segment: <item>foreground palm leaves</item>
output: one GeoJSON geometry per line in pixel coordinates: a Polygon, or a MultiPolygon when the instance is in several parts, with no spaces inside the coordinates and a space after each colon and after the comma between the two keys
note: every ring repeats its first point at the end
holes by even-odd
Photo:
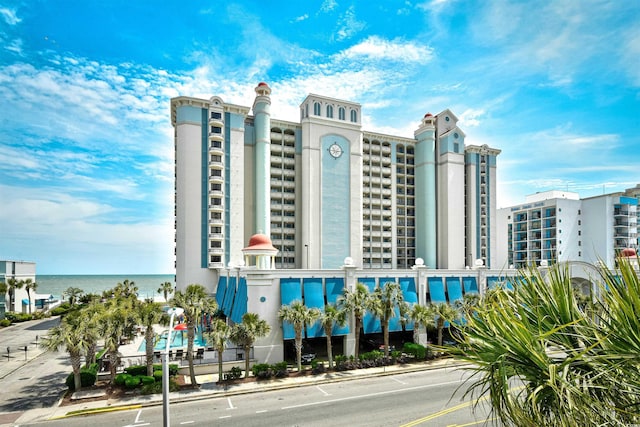
{"type": "Polygon", "coordinates": [[[543,272],[534,268],[521,272],[513,291],[499,289],[486,294],[459,334],[460,346],[446,350],[458,358],[472,363],[468,369],[473,371],[469,393],[475,397],[486,395],[490,399],[494,413],[504,425],[527,426],[620,426],[640,423],[640,282],[637,274],[627,260],[620,259],[618,271],[600,270],[601,277],[593,279],[599,283],[589,304],[580,304],[575,297],[568,268],[557,265],[543,272]]]}

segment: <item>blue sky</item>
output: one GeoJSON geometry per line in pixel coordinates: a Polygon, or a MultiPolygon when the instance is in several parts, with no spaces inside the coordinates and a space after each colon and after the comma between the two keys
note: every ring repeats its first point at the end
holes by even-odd
{"type": "Polygon", "coordinates": [[[39,274],[126,273],[171,273],[173,269],[173,143],[168,104],[171,96],[222,97],[225,102],[252,106],[255,85],[262,80],[271,84],[274,117],[298,121],[298,106],[309,92],[362,103],[363,129],[411,137],[425,112],[437,113],[449,107],[459,118],[469,144],[487,144],[503,151],[498,158],[498,208],[522,202],[527,194],[554,189],[576,191],[583,197],[624,190],[640,181],[640,1],[569,0],[548,2],[509,0],[355,1],[187,1],[179,2],[137,1],[0,0],[0,259],[36,260],[39,274]]]}

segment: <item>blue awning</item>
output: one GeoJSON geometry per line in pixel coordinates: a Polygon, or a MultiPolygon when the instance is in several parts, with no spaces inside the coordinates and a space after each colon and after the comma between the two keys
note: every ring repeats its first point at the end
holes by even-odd
{"type": "Polygon", "coordinates": [[[216,293],[216,301],[219,307],[223,307],[224,298],[227,286],[227,277],[225,276],[221,276],[218,283],[216,293]]]}
{"type": "Polygon", "coordinates": [[[477,282],[475,277],[464,277],[462,278],[464,290],[465,293],[478,293],[478,289],[477,282]]]}
{"type": "MultiPolygon", "coordinates": [[[[326,299],[328,304],[336,304],[338,298],[343,295],[344,291],[344,278],[325,278],[326,299]]],[[[349,334],[349,323],[347,322],[345,326],[341,327],[334,325],[332,332],[332,336],[341,336],[349,334]]]]}
{"type": "Polygon", "coordinates": [[[463,300],[462,288],[461,283],[459,277],[446,277],[446,283],[449,300],[449,303],[452,304],[457,301],[463,300]]]}
{"type": "MultiPolygon", "coordinates": [[[[280,280],[281,305],[288,305],[294,301],[302,301],[301,285],[300,278],[284,278],[280,280]]],[[[283,339],[295,339],[295,333],[292,323],[282,321],[283,335],[283,339]]]]}
{"type": "Polygon", "coordinates": [[[25,305],[29,305],[30,303],[28,299],[22,299],[22,304],[25,305]]]}
{"type": "MultiPolygon", "coordinates": [[[[400,278],[399,280],[402,290],[405,302],[411,305],[418,303],[418,298],[416,290],[414,278],[408,277],[400,278]]],[[[414,329],[414,324],[412,321],[408,321],[405,325],[405,329],[410,331],[414,329]]]]}
{"type": "Polygon", "coordinates": [[[486,280],[487,280],[487,285],[488,289],[493,289],[497,284],[500,281],[498,277],[492,276],[488,276],[486,280]]]}
{"type": "MultiPolygon", "coordinates": [[[[372,333],[381,332],[381,326],[379,318],[373,314],[368,311],[365,314],[363,321],[363,329],[365,334],[372,333]]],[[[374,291],[376,286],[376,282],[375,278],[359,278],[357,282],[364,284],[368,288],[370,292],[374,291]]]]}
{"type": "Polygon", "coordinates": [[[428,280],[429,291],[430,297],[430,301],[433,303],[446,303],[445,291],[443,281],[441,277],[429,277],[428,280]]]}
{"type": "MultiPolygon", "coordinates": [[[[392,332],[402,331],[402,326],[400,320],[400,313],[399,308],[397,305],[394,309],[394,313],[393,317],[389,321],[389,331],[392,332]]],[[[396,278],[380,278],[379,281],[379,286],[383,288],[386,283],[392,282],[390,283],[396,283],[396,278]]]]}
{"type": "MultiPolygon", "coordinates": [[[[324,296],[322,278],[305,278],[303,282],[304,296],[304,303],[307,308],[316,308],[323,312],[324,312],[324,296]]],[[[326,335],[319,319],[314,324],[306,326],[307,338],[320,337],[324,337],[326,335]]]]}
{"type": "Polygon", "coordinates": [[[240,280],[234,300],[233,305],[231,312],[231,320],[236,323],[242,323],[242,318],[247,311],[247,285],[246,280],[243,276],[240,280]]]}
{"type": "Polygon", "coordinates": [[[226,316],[230,317],[236,290],[236,277],[230,277],[228,283],[226,291],[224,297],[222,308],[222,310],[226,316]]]}

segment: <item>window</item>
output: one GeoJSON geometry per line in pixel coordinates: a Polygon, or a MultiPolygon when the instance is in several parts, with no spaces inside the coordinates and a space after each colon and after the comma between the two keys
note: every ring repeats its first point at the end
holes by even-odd
{"type": "Polygon", "coordinates": [[[333,106],[329,105],[327,105],[326,112],[326,116],[329,118],[333,118],[333,106]]]}
{"type": "Polygon", "coordinates": [[[221,119],[221,117],[222,117],[220,112],[211,112],[211,118],[214,119],[221,119]]]}
{"type": "Polygon", "coordinates": [[[351,110],[350,114],[351,118],[350,116],[351,123],[352,122],[356,123],[357,121],[357,112],[355,110],[351,110]]]}
{"type": "Polygon", "coordinates": [[[216,127],[212,126],[211,129],[211,133],[216,134],[221,134],[222,129],[220,127],[216,127]]]}
{"type": "Polygon", "coordinates": [[[581,220],[578,220],[578,225],[581,225],[581,220]]]}
{"type": "Polygon", "coordinates": [[[319,116],[321,115],[321,108],[320,103],[316,102],[314,102],[314,115],[319,116]]]}
{"type": "Polygon", "coordinates": [[[339,117],[339,120],[345,120],[345,111],[344,107],[340,107],[338,113],[339,117]]]}
{"type": "Polygon", "coordinates": [[[454,143],[453,146],[453,150],[455,153],[459,153],[460,149],[459,151],[459,143],[454,143]]]}

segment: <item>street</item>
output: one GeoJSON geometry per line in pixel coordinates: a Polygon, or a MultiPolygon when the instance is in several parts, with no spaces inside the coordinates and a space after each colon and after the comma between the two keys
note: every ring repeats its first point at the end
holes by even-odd
{"type": "MultiPolygon", "coordinates": [[[[474,416],[471,402],[462,402],[460,398],[462,391],[455,392],[465,378],[461,370],[439,369],[341,382],[307,386],[276,391],[213,398],[189,402],[171,404],[171,420],[173,425],[206,426],[210,425],[237,426],[315,426],[338,425],[361,426],[420,426],[482,425],[487,418],[486,405],[481,404],[476,410],[482,411],[474,416]]],[[[94,427],[121,426],[162,426],[162,406],[155,406],[131,410],[68,418],[46,422],[48,426],[85,426],[90,422],[94,427]]]]}

